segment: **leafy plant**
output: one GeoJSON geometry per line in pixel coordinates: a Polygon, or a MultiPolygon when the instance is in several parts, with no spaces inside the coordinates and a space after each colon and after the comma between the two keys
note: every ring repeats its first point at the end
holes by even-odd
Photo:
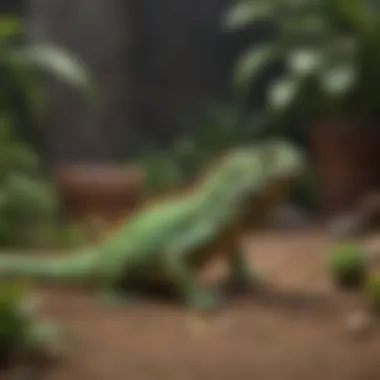
{"type": "Polygon", "coordinates": [[[0,245],[27,245],[33,241],[47,225],[52,222],[58,211],[58,199],[55,188],[45,179],[41,172],[39,156],[33,152],[27,144],[19,140],[15,128],[16,124],[22,124],[29,128],[35,125],[43,114],[43,108],[45,104],[43,83],[39,74],[51,74],[57,79],[73,88],[77,89],[91,102],[95,93],[93,83],[88,72],[78,61],[63,49],[48,43],[26,44],[21,41],[22,23],[20,19],[3,15],[0,19],[0,80],[2,84],[0,91],[0,245]]]}
{"type": "Polygon", "coordinates": [[[47,181],[43,177],[40,172],[38,156],[33,153],[26,145],[18,141],[14,135],[12,127],[7,118],[0,116],[0,245],[23,245],[31,242],[36,231],[43,223],[49,224],[54,220],[57,215],[58,209],[58,198],[54,187],[47,181]]]}
{"type": "Polygon", "coordinates": [[[42,354],[45,350],[48,354],[49,346],[55,344],[59,338],[59,328],[47,322],[45,323],[39,322],[37,317],[38,311],[38,303],[34,300],[25,296],[25,288],[16,283],[11,285],[2,285],[0,292],[0,350],[1,366],[7,366],[17,356],[27,356],[35,354],[42,354]]]}
{"type": "Polygon", "coordinates": [[[40,120],[44,109],[44,87],[39,74],[48,74],[70,87],[80,91],[88,101],[92,101],[95,94],[94,85],[89,73],[81,63],[66,50],[51,43],[22,43],[22,21],[16,16],[0,16],[0,79],[2,84],[0,92],[0,112],[6,111],[10,119],[14,122],[19,120],[20,106],[27,115],[28,122],[35,120],[40,120]]]}
{"type": "Polygon", "coordinates": [[[372,2],[360,0],[241,0],[227,13],[226,24],[232,28],[239,28],[265,21],[277,26],[278,32],[276,38],[257,45],[248,50],[237,63],[235,81],[238,90],[244,92],[250,83],[256,79],[264,67],[274,62],[284,62],[286,67],[285,73],[272,82],[267,94],[271,111],[281,114],[295,109],[302,114],[346,119],[352,117],[370,122],[380,117],[380,106],[377,98],[380,88],[380,41],[378,37],[380,30],[380,7],[372,2]]]}
{"type": "Polygon", "coordinates": [[[365,293],[370,303],[374,310],[378,312],[380,311],[380,276],[378,275],[371,277],[367,282],[365,292],[365,293]]]}
{"type": "Polygon", "coordinates": [[[368,265],[362,248],[359,245],[346,243],[333,247],[330,253],[329,261],[330,271],[336,282],[343,287],[359,287],[364,284],[368,273],[368,265]]]}

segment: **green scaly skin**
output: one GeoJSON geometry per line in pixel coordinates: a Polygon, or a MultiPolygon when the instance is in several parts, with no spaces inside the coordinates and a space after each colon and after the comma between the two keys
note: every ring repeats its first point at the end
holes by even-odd
{"type": "MultiPolygon", "coordinates": [[[[75,284],[94,282],[109,295],[116,295],[118,283],[141,284],[152,286],[168,284],[180,295],[189,306],[202,310],[212,308],[219,304],[220,298],[216,291],[201,285],[196,276],[197,270],[216,254],[213,249],[244,217],[249,199],[266,191],[278,180],[294,177],[302,167],[302,157],[296,148],[283,142],[269,142],[260,145],[234,149],[228,153],[191,193],[177,199],[168,200],[140,210],[132,219],[127,221],[116,233],[97,246],[70,256],[61,258],[40,258],[0,254],[0,276],[7,278],[20,277],[24,279],[36,279],[42,281],[75,284]]],[[[229,261],[232,277],[247,284],[250,277],[242,255],[236,252],[229,261]]],[[[235,250],[235,246],[228,246],[227,249],[235,250]]],[[[108,297],[108,301],[118,298],[108,297]]]]}

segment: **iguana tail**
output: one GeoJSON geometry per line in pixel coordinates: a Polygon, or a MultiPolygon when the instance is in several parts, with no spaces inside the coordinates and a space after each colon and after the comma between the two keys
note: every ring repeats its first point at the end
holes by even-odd
{"type": "Polygon", "coordinates": [[[4,278],[20,278],[28,280],[35,279],[42,282],[65,282],[70,283],[79,282],[91,278],[95,268],[96,256],[94,252],[87,251],[80,254],[75,254],[65,257],[29,257],[24,254],[18,254],[12,253],[0,254],[0,281],[4,278]]]}

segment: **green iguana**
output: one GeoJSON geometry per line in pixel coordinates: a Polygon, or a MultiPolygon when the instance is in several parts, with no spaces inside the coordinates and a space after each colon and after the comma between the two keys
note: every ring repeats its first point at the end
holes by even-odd
{"type": "Polygon", "coordinates": [[[192,307],[199,309],[211,308],[219,304],[220,299],[216,291],[201,285],[197,278],[197,271],[212,258],[222,252],[226,252],[230,264],[232,277],[243,285],[250,285],[251,277],[242,254],[238,251],[240,237],[245,227],[247,215],[254,213],[254,204],[250,203],[260,194],[264,193],[279,181],[290,178],[299,173],[302,163],[301,155],[293,146],[281,142],[268,142],[261,145],[235,149],[226,154],[220,162],[206,174],[193,190],[177,198],[167,200],[143,207],[131,218],[126,221],[115,233],[96,246],[63,258],[29,258],[24,255],[0,254],[0,278],[18,277],[51,282],[66,282],[70,284],[94,283],[109,295],[117,295],[118,286],[122,283],[132,291],[139,285],[152,286],[170,285],[192,307]]]}

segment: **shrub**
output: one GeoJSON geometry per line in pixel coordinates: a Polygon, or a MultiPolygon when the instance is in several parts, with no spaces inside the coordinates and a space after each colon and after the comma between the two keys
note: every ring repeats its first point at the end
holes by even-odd
{"type": "Polygon", "coordinates": [[[38,304],[25,296],[23,287],[16,285],[9,285],[7,286],[2,286],[0,293],[0,365],[4,367],[9,366],[18,357],[31,357],[36,354],[39,356],[44,353],[48,354],[50,346],[57,342],[59,329],[48,322],[42,323],[37,320],[38,304]]]}
{"type": "Polygon", "coordinates": [[[355,244],[342,244],[344,245],[339,245],[333,248],[330,253],[330,262],[329,262],[331,274],[338,285],[347,288],[356,288],[364,285],[367,275],[368,269],[367,264],[363,250],[361,247],[355,244]]]}

